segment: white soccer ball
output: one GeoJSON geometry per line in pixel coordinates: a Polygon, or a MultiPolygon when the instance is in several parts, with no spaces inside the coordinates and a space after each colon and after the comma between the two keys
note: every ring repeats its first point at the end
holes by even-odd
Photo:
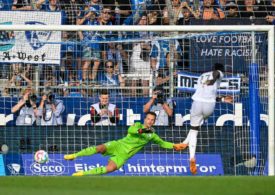
{"type": "Polygon", "coordinates": [[[47,162],[49,159],[48,153],[46,151],[42,150],[39,150],[35,153],[34,158],[35,162],[41,164],[47,162]]]}

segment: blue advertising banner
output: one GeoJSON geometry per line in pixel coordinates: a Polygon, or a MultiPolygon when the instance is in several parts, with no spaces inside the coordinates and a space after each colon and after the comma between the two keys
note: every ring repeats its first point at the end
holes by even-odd
{"type": "MultiPolygon", "coordinates": [[[[128,175],[141,176],[145,175],[154,176],[161,176],[163,175],[172,176],[176,175],[180,176],[184,176],[191,175],[189,168],[188,155],[184,154],[137,154],[127,161],[123,167],[116,171],[107,175],[128,175]]],[[[72,175],[72,173],[79,171],[84,171],[92,169],[96,167],[104,166],[108,163],[108,158],[98,154],[90,157],[85,157],[79,158],[73,161],[67,161],[63,160],[63,154],[50,154],[48,163],[40,164],[34,162],[33,158],[33,154],[23,154],[22,156],[25,175],[41,175],[45,176],[68,175],[72,175]]],[[[197,158],[198,176],[220,175],[224,174],[222,162],[220,154],[199,154],[195,157],[197,158]]]]}
{"type": "Polygon", "coordinates": [[[5,171],[3,159],[3,157],[0,153],[0,176],[5,176],[5,171]]]}
{"type": "MultiPolygon", "coordinates": [[[[229,122],[234,122],[236,126],[242,126],[248,123],[249,106],[248,105],[248,96],[242,96],[238,98],[238,101],[233,104],[217,103],[213,114],[208,120],[208,125],[222,126],[229,122]]],[[[65,110],[62,114],[63,120],[64,125],[69,126],[80,126],[91,125],[90,112],[90,108],[91,104],[99,101],[97,97],[85,98],[77,97],[71,98],[57,98],[63,100],[65,106],[65,110]]],[[[118,125],[132,125],[136,121],[143,120],[144,116],[143,110],[143,106],[150,98],[117,98],[111,97],[110,102],[114,104],[120,109],[120,120],[118,125]]],[[[190,115],[189,117],[192,100],[189,98],[179,98],[175,97],[176,107],[174,108],[174,112],[175,116],[173,121],[176,126],[183,126],[189,123],[190,115]]],[[[18,101],[18,99],[9,97],[10,98],[0,98],[0,126],[14,126],[16,119],[16,114],[11,114],[11,107],[15,105],[18,101]]],[[[266,113],[265,104],[260,104],[261,119],[266,126],[268,120],[268,116],[266,113]]],[[[262,101],[268,101],[263,98],[262,98],[262,101]]]]}
{"type": "Polygon", "coordinates": [[[22,162],[22,159],[20,154],[7,154],[3,156],[3,159],[5,163],[5,167],[6,175],[20,175],[24,174],[24,170],[22,162]]]}
{"type": "MultiPolygon", "coordinates": [[[[252,52],[251,48],[252,42],[252,38],[251,33],[235,33],[219,32],[221,33],[203,34],[199,35],[191,38],[190,57],[190,65],[191,71],[200,72],[205,72],[205,70],[212,70],[212,65],[216,63],[220,63],[224,64],[227,72],[231,72],[246,73],[249,62],[247,59],[252,57],[252,52]]],[[[267,49],[266,34],[262,33],[255,33],[255,40],[257,53],[261,56],[263,60],[262,64],[266,64],[267,56],[267,49]]]]}

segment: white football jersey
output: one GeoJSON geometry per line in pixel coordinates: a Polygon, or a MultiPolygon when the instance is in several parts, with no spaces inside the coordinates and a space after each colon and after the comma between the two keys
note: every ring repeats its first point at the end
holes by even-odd
{"type": "Polygon", "coordinates": [[[205,85],[206,81],[211,80],[213,80],[213,71],[208,72],[204,73],[198,78],[197,88],[193,96],[192,95],[192,99],[196,101],[207,102],[216,102],[217,91],[218,87],[219,89],[220,83],[224,75],[223,74],[220,70],[219,72],[220,74],[220,78],[216,80],[216,82],[212,85],[205,85]]]}

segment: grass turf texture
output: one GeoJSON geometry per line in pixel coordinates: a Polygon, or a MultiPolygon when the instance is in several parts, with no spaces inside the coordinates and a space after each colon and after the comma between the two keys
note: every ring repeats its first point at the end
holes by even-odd
{"type": "Polygon", "coordinates": [[[106,176],[96,177],[28,177],[20,176],[18,177],[0,177],[0,189],[1,195],[52,195],[71,195],[69,194],[78,195],[84,194],[101,195],[141,195],[139,194],[154,195],[188,194],[192,195],[196,194],[211,195],[222,195],[226,194],[235,195],[260,195],[275,194],[275,177],[247,177],[243,176],[217,177],[139,177],[110,177],[106,176]]]}

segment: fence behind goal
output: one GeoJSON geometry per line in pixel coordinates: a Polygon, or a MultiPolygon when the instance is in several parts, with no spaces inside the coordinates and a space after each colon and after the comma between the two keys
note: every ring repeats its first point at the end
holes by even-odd
{"type": "MultiPolygon", "coordinates": [[[[117,27],[91,26],[16,26],[1,25],[0,59],[1,63],[1,88],[0,115],[1,119],[0,144],[4,146],[2,150],[3,163],[6,175],[70,175],[76,171],[85,170],[106,164],[108,159],[97,155],[68,162],[63,160],[63,155],[78,151],[89,146],[100,144],[126,136],[129,125],[144,118],[145,114],[143,108],[153,95],[155,87],[160,90],[154,109],[158,116],[155,130],[164,140],[176,143],[182,142],[186,138],[189,128],[191,97],[195,90],[198,78],[201,73],[211,71],[214,63],[221,63],[225,65],[225,76],[221,83],[218,95],[233,95],[234,104],[217,103],[213,114],[203,124],[199,132],[196,156],[199,175],[266,175],[274,170],[274,149],[268,149],[274,142],[273,126],[274,94],[274,51],[270,34],[269,27],[256,28],[256,26],[233,31],[234,27],[194,27],[180,27],[146,26],[117,27]],[[27,89],[31,87],[32,93],[28,98],[34,100],[38,109],[44,95],[64,104],[61,110],[62,125],[51,125],[46,122],[52,115],[51,108],[41,107],[41,114],[27,113],[19,123],[18,117],[22,116],[21,109],[13,111],[27,89]],[[91,120],[91,105],[99,102],[99,97],[104,88],[108,90],[111,103],[118,107],[119,117],[114,123],[107,120],[99,122],[91,120]],[[44,164],[34,163],[33,156],[38,149],[46,150],[50,156],[49,162],[44,164]],[[162,107],[164,102],[168,102],[173,112],[172,117],[166,117],[162,107]],[[6,154],[5,145],[9,149],[6,154]]],[[[145,148],[131,159],[119,170],[110,175],[190,175],[188,150],[180,152],[161,148],[153,144],[148,144],[145,148]]]]}

